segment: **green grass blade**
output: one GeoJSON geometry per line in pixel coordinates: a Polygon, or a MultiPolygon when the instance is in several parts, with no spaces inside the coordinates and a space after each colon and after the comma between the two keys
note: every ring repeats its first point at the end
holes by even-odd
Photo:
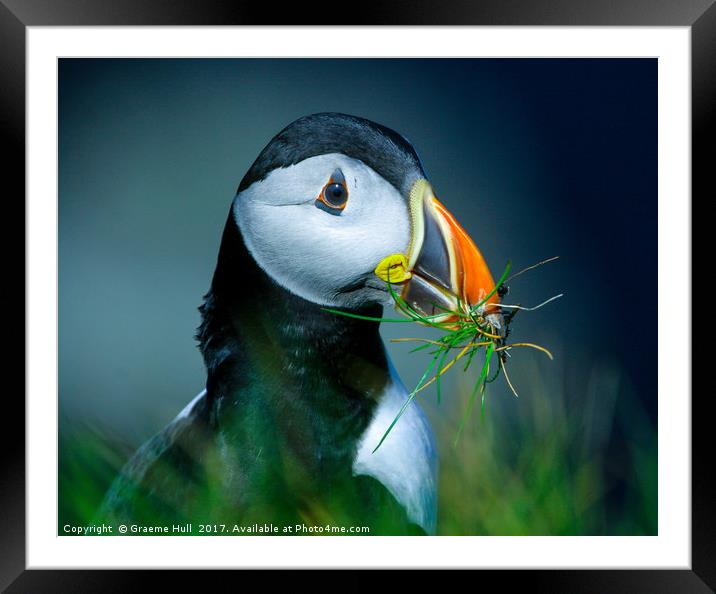
{"type": "Polygon", "coordinates": [[[463,431],[466,424],[467,420],[471,415],[478,390],[482,392],[483,404],[484,402],[485,380],[489,371],[489,363],[495,347],[493,343],[487,346],[486,351],[485,361],[483,365],[479,379],[477,380],[473,389],[469,400],[467,409],[461,420],[454,442],[454,446],[456,446],[463,431]]]}
{"type": "Polygon", "coordinates": [[[429,344],[431,343],[428,343],[421,345],[414,348],[409,351],[411,353],[418,352],[418,351],[426,349],[433,345],[429,344]]]}
{"type": "Polygon", "coordinates": [[[485,396],[486,390],[487,378],[489,374],[490,365],[490,361],[495,347],[493,342],[488,348],[486,352],[486,356],[485,367],[483,368],[484,376],[481,375],[481,420],[485,421],[484,420],[485,406],[485,396]]]}
{"type": "Polygon", "coordinates": [[[320,308],[324,311],[334,314],[361,320],[380,322],[397,323],[409,323],[414,320],[408,319],[399,319],[381,318],[366,316],[361,315],[343,311],[329,308],[320,308]]]}
{"type": "Polygon", "coordinates": [[[437,401],[439,405],[441,401],[441,374],[445,359],[450,350],[450,347],[444,349],[440,358],[438,365],[436,380],[437,401]]]}
{"type": "Polygon", "coordinates": [[[505,269],[498,282],[495,286],[479,303],[472,307],[473,312],[478,309],[485,303],[499,290],[500,286],[504,283],[506,278],[509,273],[511,267],[511,263],[512,262],[508,261],[505,269]]]}
{"type": "Polygon", "coordinates": [[[376,452],[385,440],[397,422],[402,416],[407,408],[412,402],[421,386],[425,381],[436,362],[441,351],[435,354],[420,380],[408,397],[375,448],[372,453],[376,452]]]}

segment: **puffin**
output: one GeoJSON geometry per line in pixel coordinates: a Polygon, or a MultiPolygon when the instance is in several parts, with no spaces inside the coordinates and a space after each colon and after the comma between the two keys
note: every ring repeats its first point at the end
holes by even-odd
{"type": "Polygon", "coordinates": [[[281,130],[260,153],[238,185],[224,228],[213,278],[199,310],[202,318],[196,336],[206,369],[206,387],[166,427],[137,450],[116,477],[99,510],[100,521],[126,525],[183,527],[194,535],[210,529],[226,534],[259,533],[301,534],[315,532],[381,535],[435,535],[438,503],[438,458],[434,434],[421,406],[412,401],[379,448],[375,447],[410,395],[389,358],[374,320],[394,304],[391,289],[397,290],[413,308],[430,316],[453,311],[460,297],[474,303],[495,286],[482,255],[463,228],[437,198],[414,148],[401,134],[367,119],[340,113],[321,113],[302,117],[281,130]]]}

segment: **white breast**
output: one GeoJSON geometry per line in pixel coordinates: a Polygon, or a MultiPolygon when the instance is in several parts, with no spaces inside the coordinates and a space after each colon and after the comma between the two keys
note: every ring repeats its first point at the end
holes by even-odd
{"type": "MultiPolygon", "coordinates": [[[[381,397],[378,407],[371,422],[361,438],[353,465],[353,474],[371,476],[380,482],[406,510],[409,519],[430,534],[435,532],[437,509],[437,455],[432,430],[423,412],[415,401],[410,404],[379,449],[373,454],[374,449],[408,397],[408,393],[389,360],[390,381],[381,397]]],[[[202,390],[177,416],[175,421],[187,418],[196,404],[205,396],[207,390],[202,390]]]]}
{"type": "Polygon", "coordinates": [[[206,394],[206,390],[204,389],[185,406],[180,412],[175,419],[175,421],[188,417],[191,413],[194,407],[206,394]]]}
{"type": "Polygon", "coordinates": [[[374,478],[384,485],[387,489],[406,510],[409,519],[430,534],[435,532],[437,509],[437,456],[432,430],[423,412],[415,401],[411,403],[378,450],[372,453],[376,446],[408,397],[408,393],[389,360],[391,380],[382,396],[374,417],[361,439],[353,466],[353,475],[366,475],[374,478]]]}

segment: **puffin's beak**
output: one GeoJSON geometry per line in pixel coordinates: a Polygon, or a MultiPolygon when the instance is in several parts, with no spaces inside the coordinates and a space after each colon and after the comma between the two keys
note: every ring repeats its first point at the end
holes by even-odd
{"type": "MultiPolygon", "coordinates": [[[[448,321],[456,316],[449,314],[478,304],[494,289],[495,283],[483,256],[467,233],[449,212],[437,199],[429,182],[420,178],[411,189],[409,204],[411,220],[411,240],[403,265],[405,270],[397,279],[393,268],[390,283],[403,282],[401,296],[413,309],[426,316],[441,316],[440,321],[448,321]]],[[[482,314],[497,314],[499,297],[496,291],[484,302],[482,314]]],[[[375,274],[384,277],[377,268],[375,274]]]]}

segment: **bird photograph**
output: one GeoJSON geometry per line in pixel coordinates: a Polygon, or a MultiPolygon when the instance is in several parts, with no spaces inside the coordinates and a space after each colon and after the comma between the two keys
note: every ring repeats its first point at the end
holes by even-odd
{"type": "Polygon", "coordinates": [[[404,535],[648,535],[656,533],[656,134],[656,65],[648,60],[487,59],[60,59],[58,68],[59,128],[59,535],[87,534],[89,527],[127,528],[132,535],[404,535]],[[640,335],[637,348],[623,334],[640,335]]]}

